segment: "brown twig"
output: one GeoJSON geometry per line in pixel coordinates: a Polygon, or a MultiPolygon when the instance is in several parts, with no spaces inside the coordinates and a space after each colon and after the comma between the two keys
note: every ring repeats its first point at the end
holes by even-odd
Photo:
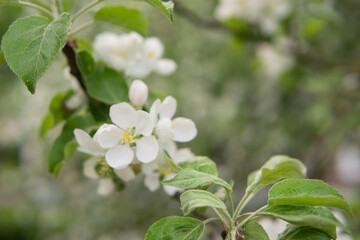
{"type": "Polygon", "coordinates": [[[64,54],[67,60],[68,64],[70,68],[70,72],[78,81],[80,85],[87,97],[89,97],[84,80],[76,61],[76,55],[72,45],[74,45],[75,44],[71,41],[68,41],[62,51],[64,54]]]}

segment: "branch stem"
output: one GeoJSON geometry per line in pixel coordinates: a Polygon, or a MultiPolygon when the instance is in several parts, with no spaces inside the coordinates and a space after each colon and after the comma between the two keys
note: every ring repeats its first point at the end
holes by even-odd
{"type": "Polygon", "coordinates": [[[265,211],[268,207],[268,205],[266,205],[260,208],[256,211],[252,213],[238,224],[237,227],[238,228],[239,228],[244,225],[255,216],[260,212],[265,211]]]}
{"type": "Polygon", "coordinates": [[[237,218],[247,203],[252,197],[253,196],[252,191],[246,191],[244,196],[241,200],[236,208],[232,218],[235,223],[237,219],[237,218]]]}
{"type": "Polygon", "coordinates": [[[80,10],[72,17],[72,21],[76,21],[74,20],[76,19],[88,10],[94,6],[98,4],[104,0],[95,0],[80,10]]]}
{"type": "Polygon", "coordinates": [[[53,13],[47,9],[43,7],[33,3],[21,1],[2,1],[1,3],[0,1],[0,6],[2,5],[15,6],[19,6],[28,7],[39,10],[40,11],[45,14],[51,18],[53,18],[53,13]]]}

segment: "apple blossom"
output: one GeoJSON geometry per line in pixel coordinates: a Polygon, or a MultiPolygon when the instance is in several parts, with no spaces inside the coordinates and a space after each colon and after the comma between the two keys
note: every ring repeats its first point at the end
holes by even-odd
{"type": "Polygon", "coordinates": [[[124,71],[127,76],[139,78],[145,77],[154,71],[162,75],[168,75],[172,73],[176,70],[176,64],[173,60],[167,59],[163,59],[162,56],[164,51],[164,47],[159,39],[155,37],[144,39],[142,36],[135,32],[130,32],[132,33],[118,35],[114,33],[105,32],[96,36],[94,43],[94,50],[96,59],[103,62],[118,71],[124,71]]]}
{"type": "Polygon", "coordinates": [[[100,146],[107,149],[105,155],[106,162],[113,168],[120,169],[127,167],[133,160],[135,151],[136,158],[141,162],[146,163],[153,161],[158,156],[159,146],[155,137],[151,135],[153,128],[153,124],[149,114],[141,110],[137,111],[127,103],[123,102],[110,106],[110,118],[114,124],[105,124],[100,127],[95,137],[99,143],[100,146]]]}
{"type": "Polygon", "coordinates": [[[142,81],[140,80],[134,80],[131,85],[129,91],[129,97],[133,105],[139,107],[143,106],[146,101],[148,97],[148,88],[146,84],[142,81]]]}

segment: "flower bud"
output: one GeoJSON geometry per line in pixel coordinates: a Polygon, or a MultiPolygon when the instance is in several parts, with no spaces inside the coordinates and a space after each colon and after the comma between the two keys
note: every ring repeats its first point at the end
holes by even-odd
{"type": "Polygon", "coordinates": [[[129,97],[133,105],[139,107],[143,106],[146,101],[148,97],[148,88],[146,84],[143,81],[139,80],[134,80],[131,85],[130,88],[129,93],[129,97]]]}

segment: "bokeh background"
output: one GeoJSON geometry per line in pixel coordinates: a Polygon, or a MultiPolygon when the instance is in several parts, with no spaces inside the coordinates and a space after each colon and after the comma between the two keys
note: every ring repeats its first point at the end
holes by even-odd
{"type": "MultiPolygon", "coordinates": [[[[235,181],[235,203],[239,200],[246,185],[247,175],[259,167],[274,154],[284,154],[302,160],[308,168],[308,177],[324,180],[340,191],[353,206],[354,217],[344,216],[354,233],[354,239],[360,239],[360,23],[360,2],[356,0],[318,0],[288,1],[289,10],[276,21],[276,31],[266,32],[261,27],[261,23],[240,16],[225,18],[217,13],[220,3],[215,0],[177,0],[175,4],[175,23],[171,24],[160,12],[144,3],[129,1],[107,1],[141,9],[149,20],[149,36],[158,36],[165,45],[165,57],[174,59],[179,67],[173,75],[166,77],[153,74],[144,79],[151,89],[161,94],[174,96],[178,101],[178,116],[184,116],[194,120],[198,128],[198,135],[195,140],[182,146],[189,147],[197,155],[207,155],[216,162],[222,179],[235,181]]],[[[56,61],[38,83],[35,95],[31,95],[21,81],[3,63],[0,67],[0,239],[71,239],[82,240],[142,239],[150,225],[161,218],[170,215],[181,215],[178,202],[168,196],[161,190],[150,192],[144,187],[142,176],[130,182],[125,190],[105,197],[96,194],[97,182],[83,176],[82,167],[85,157],[78,153],[73,154],[63,167],[58,178],[47,172],[47,156],[52,142],[60,130],[60,125],[44,138],[39,138],[39,130],[43,117],[47,114],[49,101],[55,93],[71,88],[71,81],[64,76],[65,59],[61,54],[56,61]]],[[[19,17],[34,14],[32,10],[0,6],[0,37],[4,34],[12,21],[19,17]]],[[[92,41],[95,35],[104,31],[125,32],[109,25],[96,24],[90,29],[82,31],[79,36],[92,41]]],[[[252,210],[266,202],[266,193],[262,191],[247,209],[252,210]]],[[[205,239],[220,239],[219,228],[209,226],[205,239]]],[[[66,6],[76,11],[88,1],[65,0],[66,6]]],[[[89,19],[85,15],[81,21],[85,22],[89,19]]],[[[285,4],[276,0],[275,4],[285,4]]]]}

